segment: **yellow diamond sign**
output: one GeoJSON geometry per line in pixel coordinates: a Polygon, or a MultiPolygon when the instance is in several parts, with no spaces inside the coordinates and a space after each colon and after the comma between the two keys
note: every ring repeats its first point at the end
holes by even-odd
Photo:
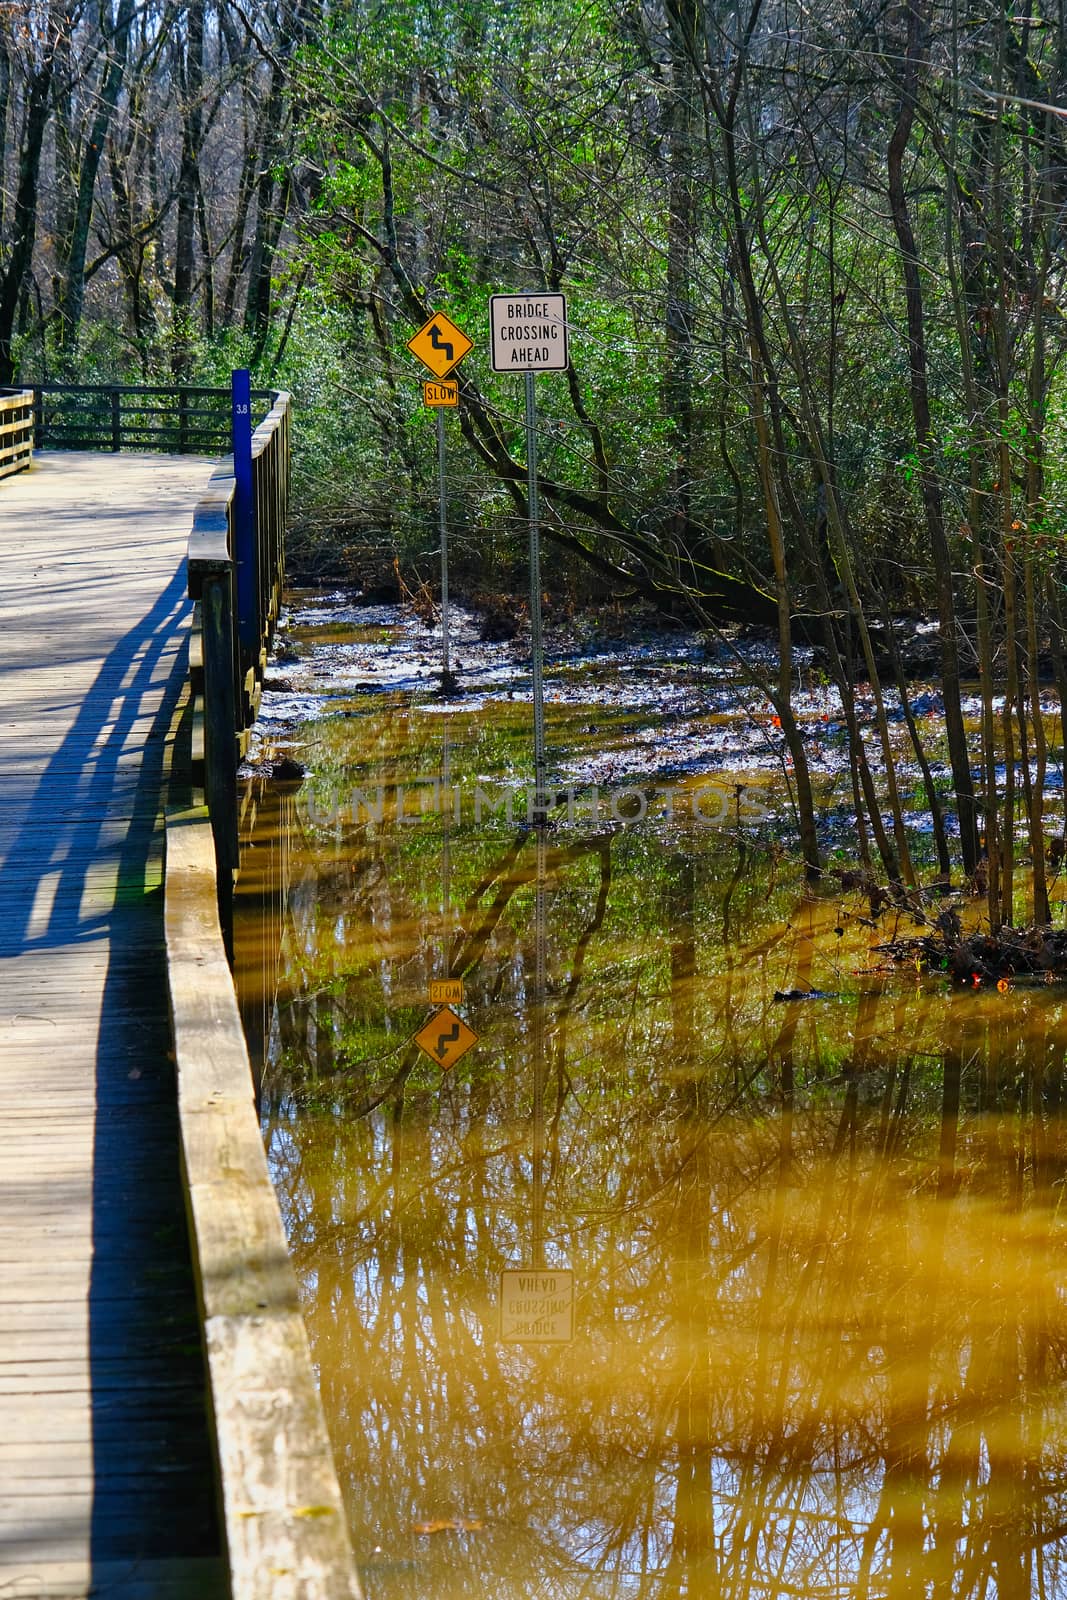
{"type": "Polygon", "coordinates": [[[446,1005],[432,1016],[415,1035],[415,1041],[427,1056],[445,1070],[451,1068],[478,1040],[478,1035],[453,1011],[446,1005]]]}
{"type": "Polygon", "coordinates": [[[472,341],[444,314],[436,312],[407,343],[407,347],[438,379],[443,378],[464,359],[473,347],[472,341]]]}

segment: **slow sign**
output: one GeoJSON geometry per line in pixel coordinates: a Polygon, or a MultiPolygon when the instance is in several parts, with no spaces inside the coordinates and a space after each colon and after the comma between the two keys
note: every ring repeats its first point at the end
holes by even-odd
{"type": "Polygon", "coordinates": [[[431,408],[442,407],[457,407],[459,403],[459,383],[454,380],[444,380],[440,381],[423,381],[423,388],[424,405],[431,408]]]}
{"type": "Polygon", "coordinates": [[[464,999],[464,984],[462,978],[449,978],[445,979],[430,979],[429,984],[429,1002],[434,1005],[453,1005],[462,1004],[464,999]]]}

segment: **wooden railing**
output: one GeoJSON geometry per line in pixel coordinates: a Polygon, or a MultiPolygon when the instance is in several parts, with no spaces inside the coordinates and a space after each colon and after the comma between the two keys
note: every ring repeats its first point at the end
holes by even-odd
{"type": "MultiPolygon", "coordinates": [[[[58,382],[24,386],[33,394],[33,438],[36,449],[111,450],[143,449],[168,453],[216,455],[231,448],[231,389],[184,385],[159,386],[72,384],[58,382]]],[[[264,415],[275,399],[274,391],[256,390],[252,397],[264,415]]]]}
{"type": "Polygon", "coordinates": [[[290,404],[288,395],[278,395],[269,415],[253,434],[252,457],[254,518],[248,550],[242,550],[235,510],[235,485],[232,462],[218,466],[195,513],[188,549],[189,593],[198,604],[198,630],[194,631],[192,662],[194,688],[202,689],[203,721],[203,785],[214,834],[220,885],[220,909],[225,927],[228,923],[233,876],[238,864],[238,818],[236,768],[247,742],[247,732],[256,717],[267,648],[280,606],[284,526],[290,483],[290,404]],[[253,612],[247,619],[238,616],[238,566],[247,560],[252,566],[251,583],[242,586],[253,612]],[[257,641],[251,648],[241,643],[242,636],[257,641]]]}
{"type": "MultiPolygon", "coordinates": [[[[187,780],[173,780],[166,827],[165,920],[169,990],[187,1206],[204,1335],[224,1534],[233,1600],[359,1600],[360,1588],[288,1249],[257,1118],[251,1067],[226,950],[237,842],[236,769],[256,708],[266,649],[279,604],[289,473],[289,398],[282,394],[253,438],[254,539],[242,545],[232,463],[218,467],[195,514],[188,550],[189,589],[199,606],[185,719],[191,723],[187,780]],[[254,608],[256,648],[241,645],[251,630],[238,613],[238,591],[254,608]],[[238,583],[238,566],[251,561],[254,583],[238,583]]],[[[187,742],[176,735],[172,748],[182,752],[187,742]]]]}
{"type": "Polygon", "coordinates": [[[32,390],[0,390],[0,478],[30,466],[34,441],[34,398],[32,390]]]}

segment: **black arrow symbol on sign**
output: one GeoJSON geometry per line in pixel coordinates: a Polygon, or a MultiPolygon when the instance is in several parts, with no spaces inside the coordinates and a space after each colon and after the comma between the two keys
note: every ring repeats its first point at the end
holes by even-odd
{"type": "Polygon", "coordinates": [[[442,337],[440,328],[435,322],[430,330],[430,341],[433,349],[444,351],[448,362],[453,363],[453,345],[442,337]]]}
{"type": "Polygon", "coordinates": [[[440,1061],[444,1060],[447,1046],[459,1040],[462,1031],[458,1022],[453,1025],[450,1032],[440,1034],[434,1053],[440,1061]]]}

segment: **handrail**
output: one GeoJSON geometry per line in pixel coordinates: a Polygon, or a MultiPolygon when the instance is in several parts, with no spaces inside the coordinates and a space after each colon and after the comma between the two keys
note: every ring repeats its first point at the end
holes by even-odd
{"type": "Polygon", "coordinates": [[[289,479],[289,397],[281,394],[253,438],[254,582],[251,586],[260,651],[243,651],[238,628],[233,461],[218,466],[194,515],[188,548],[188,591],[199,603],[199,647],[191,657],[191,692],[202,704],[199,739],[194,718],[192,782],[203,788],[179,803],[175,782],[166,824],[165,936],[186,1198],[203,1329],[232,1600],[360,1600],[360,1588],[279,1208],[270,1177],[255,1109],[253,1078],[226,951],[237,841],[236,769],[245,731],[254,718],[266,648],[279,603],[289,479]]]}
{"type": "Polygon", "coordinates": [[[188,593],[200,603],[200,660],[194,666],[203,673],[204,787],[215,839],[223,926],[229,933],[230,893],[237,864],[238,822],[236,768],[244,747],[246,733],[257,713],[266,652],[280,602],[285,517],[290,481],[290,396],[279,393],[266,420],[254,431],[252,445],[254,536],[252,546],[253,580],[249,590],[254,611],[248,634],[261,642],[254,654],[241,646],[237,603],[233,459],[217,467],[196,510],[188,547],[188,593]]]}
{"type": "MultiPolygon", "coordinates": [[[[158,385],[92,384],[69,382],[48,382],[23,386],[33,395],[35,448],[92,449],[155,449],[180,453],[216,454],[228,447],[231,421],[231,389],[189,384],[158,385]]],[[[252,390],[252,400],[272,406],[278,396],[278,390],[252,390]]]]}
{"type": "Polygon", "coordinates": [[[0,478],[27,468],[31,463],[34,440],[34,398],[32,389],[12,390],[2,389],[0,393],[0,478]]]}

